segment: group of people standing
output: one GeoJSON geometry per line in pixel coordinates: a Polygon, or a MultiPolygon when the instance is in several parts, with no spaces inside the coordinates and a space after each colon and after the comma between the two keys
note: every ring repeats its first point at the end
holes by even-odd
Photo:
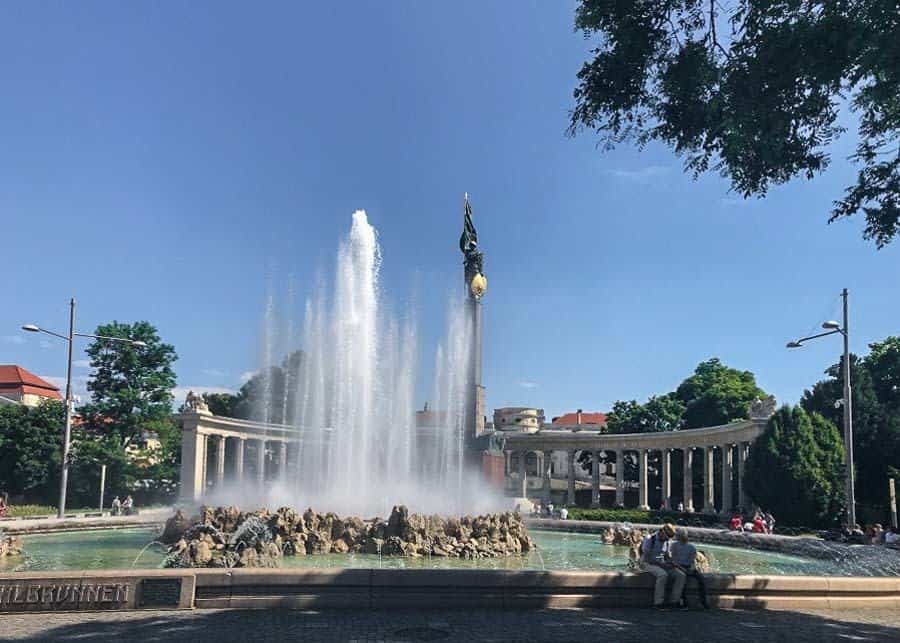
{"type": "Polygon", "coordinates": [[[682,609],[689,609],[684,596],[684,589],[687,579],[692,577],[697,580],[701,603],[704,608],[708,608],[705,579],[696,566],[696,548],[690,543],[687,530],[683,528],[676,529],[671,523],[664,523],[658,531],[645,537],[641,543],[639,565],[641,569],[653,575],[655,579],[653,602],[654,608],[661,609],[668,607],[682,609]],[[669,601],[665,602],[666,584],[672,579],[673,585],[669,601]]]}
{"type": "Polygon", "coordinates": [[[124,500],[120,500],[118,496],[115,496],[111,504],[111,515],[117,516],[118,515],[132,515],[134,512],[134,502],[131,496],[128,494],[124,500]]]}

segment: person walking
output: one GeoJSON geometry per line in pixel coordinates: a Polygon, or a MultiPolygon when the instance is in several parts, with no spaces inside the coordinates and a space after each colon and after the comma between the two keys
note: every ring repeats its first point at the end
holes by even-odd
{"type": "MultiPolygon", "coordinates": [[[[679,528],[676,533],[676,540],[670,547],[671,558],[674,566],[685,574],[685,580],[692,577],[697,580],[701,604],[705,609],[709,608],[707,597],[706,585],[704,575],[696,568],[696,560],[697,552],[695,546],[690,543],[687,530],[683,528],[679,528]]],[[[682,607],[687,609],[687,599],[682,595],[682,607]]]]}
{"type": "Polygon", "coordinates": [[[670,605],[679,605],[686,577],[685,573],[673,565],[670,560],[669,551],[671,541],[675,534],[675,527],[669,523],[664,523],[657,532],[644,538],[640,547],[640,569],[653,575],[655,579],[653,601],[653,607],[658,609],[665,607],[665,593],[667,581],[671,577],[674,582],[670,601],[670,605]]]}
{"type": "Polygon", "coordinates": [[[117,495],[113,499],[111,505],[111,515],[116,516],[120,515],[121,511],[122,505],[121,501],[117,495]]]}
{"type": "Polygon", "coordinates": [[[132,496],[128,495],[122,504],[122,508],[124,515],[129,516],[133,513],[133,501],[132,496]]]}

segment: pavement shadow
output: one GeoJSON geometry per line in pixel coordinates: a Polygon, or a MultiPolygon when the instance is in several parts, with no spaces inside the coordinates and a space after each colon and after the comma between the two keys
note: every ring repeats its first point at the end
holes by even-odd
{"type": "Polygon", "coordinates": [[[136,641],[214,641],[224,643],[231,641],[347,641],[354,640],[405,641],[441,640],[456,641],[644,641],[666,635],[668,640],[709,641],[714,632],[731,641],[900,641],[900,620],[884,609],[875,617],[860,616],[857,610],[814,612],[725,610],[660,612],[639,608],[611,608],[607,609],[415,610],[373,610],[369,609],[308,611],[276,609],[240,610],[205,610],[159,613],[126,612],[95,614],[18,615],[0,631],[3,640],[89,642],[136,641]]]}

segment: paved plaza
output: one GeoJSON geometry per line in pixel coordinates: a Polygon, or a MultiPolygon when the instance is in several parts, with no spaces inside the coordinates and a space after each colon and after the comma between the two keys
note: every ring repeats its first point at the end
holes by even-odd
{"type": "Polygon", "coordinates": [[[420,610],[362,611],[210,610],[187,612],[142,612],[70,613],[0,616],[0,639],[7,641],[194,641],[209,640],[217,643],[263,641],[466,641],[545,641],[557,643],[572,641],[708,641],[749,642],[772,641],[824,643],[828,641],[900,641],[900,611],[893,609],[875,609],[816,611],[752,611],[728,610],[655,612],[648,609],[558,610],[420,610]]]}

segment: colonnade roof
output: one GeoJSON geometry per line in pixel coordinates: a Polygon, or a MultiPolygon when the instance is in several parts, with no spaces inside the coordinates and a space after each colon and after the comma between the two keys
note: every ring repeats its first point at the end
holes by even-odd
{"type": "Polygon", "coordinates": [[[755,441],[766,427],[766,419],[751,419],[718,426],[672,431],[644,433],[614,434],[588,430],[568,431],[541,430],[533,433],[517,432],[504,434],[500,439],[506,451],[587,450],[654,450],[711,447],[755,441]]]}

